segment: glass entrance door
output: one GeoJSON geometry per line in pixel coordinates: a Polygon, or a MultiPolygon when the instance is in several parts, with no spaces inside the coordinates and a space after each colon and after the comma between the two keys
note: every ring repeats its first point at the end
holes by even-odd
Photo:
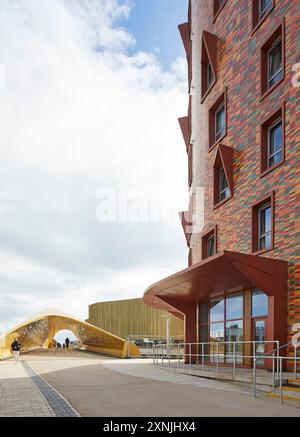
{"type": "MultiPolygon", "coordinates": [[[[266,324],[266,320],[264,319],[254,319],[253,322],[253,340],[256,342],[254,347],[255,355],[259,357],[265,353],[265,346],[266,324]]],[[[264,367],[264,362],[265,362],[264,358],[258,358],[257,361],[257,366],[260,367],[264,367]]]]}

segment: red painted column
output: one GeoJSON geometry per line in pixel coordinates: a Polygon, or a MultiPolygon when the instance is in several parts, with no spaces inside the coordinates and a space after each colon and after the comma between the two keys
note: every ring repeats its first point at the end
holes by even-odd
{"type": "Polygon", "coordinates": [[[185,334],[184,336],[186,345],[185,348],[185,362],[195,364],[197,361],[196,353],[197,355],[197,347],[195,343],[197,343],[197,305],[196,301],[192,302],[186,302],[174,300],[175,299],[164,298],[163,300],[173,307],[177,310],[184,315],[184,322],[185,334]]]}
{"type": "MultiPolygon", "coordinates": [[[[287,281],[287,274],[284,270],[278,269],[275,274],[276,277],[274,295],[269,297],[269,314],[267,322],[267,331],[266,340],[278,340],[281,347],[287,343],[287,308],[288,304],[287,281]]],[[[272,369],[272,360],[266,358],[265,364],[267,368],[272,369]]],[[[275,349],[276,345],[268,345],[265,351],[271,351],[275,349]]],[[[280,355],[286,355],[287,351],[284,349],[280,351],[280,355]]],[[[284,360],[284,366],[286,363],[284,360]]]]}
{"type": "Polygon", "coordinates": [[[197,345],[190,343],[197,343],[197,309],[196,302],[186,305],[185,311],[185,343],[187,343],[185,348],[186,360],[185,362],[195,364],[197,361],[197,345]]]}

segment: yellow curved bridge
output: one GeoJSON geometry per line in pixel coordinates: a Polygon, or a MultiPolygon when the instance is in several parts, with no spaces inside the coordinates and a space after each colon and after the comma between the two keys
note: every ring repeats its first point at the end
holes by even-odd
{"type": "Polygon", "coordinates": [[[133,357],[138,357],[140,354],[139,349],[135,345],[90,324],[79,320],[69,315],[57,310],[50,309],[42,312],[34,316],[30,319],[12,329],[0,337],[0,359],[9,358],[12,354],[10,349],[12,341],[17,337],[22,346],[22,351],[26,352],[34,349],[40,347],[47,349],[53,348],[55,344],[54,338],[57,332],[61,330],[68,330],[72,331],[82,345],[85,350],[104,354],[120,358],[133,357]]]}

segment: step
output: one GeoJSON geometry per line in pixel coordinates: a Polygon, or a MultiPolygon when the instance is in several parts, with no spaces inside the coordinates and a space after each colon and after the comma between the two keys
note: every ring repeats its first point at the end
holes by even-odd
{"type": "Polygon", "coordinates": [[[300,379],[290,379],[289,377],[288,382],[290,384],[294,384],[298,385],[298,383],[300,387],[300,379]]]}
{"type": "Polygon", "coordinates": [[[290,384],[288,385],[283,385],[283,390],[292,391],[299,393],[300,393],[300,386],[292,385],[294,384],[290,384]]]}
{"type": "MultiPolygon", "coordinates": [[[[222,371],[218,372],[210,370],[209,371],[205,370],[205,371],[193,369],[192,370],[186,369],[174,369],[170,369],[177,373],[187,374],[187,375],[222,381],[237,382],[242,383],[253,384],[253,374],[251,370],[250,373],[238,374],[234,375],[231,373],[223,373],[222,371]]],[[[265,374],[261,374],[257,375],[256,380],[257,386],[265,386],[272,387],[272,375],[266,372],[265,374]]],[[[287,379],[284,379],[282,383],[287,384],[287,379]]]]}
{"type": "MultiPolygon", "coordinates": [[[[300,387],[289,386],[285,386],[285,384],[282,388],[282,392],[283,398],[289,400],[296,401],[300,402],[300,387]]],[[[267,394],[267,395],[272,396],[274,395],[276,397],[280,396],[280,388],[276,386],[274,394],[273,392],[267,394]]]]}
{"type": "MultiPolygon", "coordinates": [[[[300,403],[300,398],[299,398],[292,396],[283,395],[282,398],[282,399],[295,402],[300,403]]],[[[280,394],[276,393],[267,393],[266,396],[274,398],[280,398],[280,394]]]]}

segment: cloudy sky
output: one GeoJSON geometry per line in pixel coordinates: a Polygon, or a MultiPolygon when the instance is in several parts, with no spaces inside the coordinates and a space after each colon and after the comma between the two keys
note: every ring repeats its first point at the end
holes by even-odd
{"type": "Polygon", "coordinates": [[[187,112],[186,69],[183,50],[176,25],[186,20],[187,11],[186,0],[1,0],[0,19],[0,114],[1,161],[0,167],[0,332],[27,318],[32,314],[45,308],[54,307],[82,318],[87,318],[88,304],[98,301],[142,296],[144,289],[152,283],[186,266],[187,252],[184,237],[176,212],[187,207],[186,174],[186,152],[176,119],[187,112]]]}

